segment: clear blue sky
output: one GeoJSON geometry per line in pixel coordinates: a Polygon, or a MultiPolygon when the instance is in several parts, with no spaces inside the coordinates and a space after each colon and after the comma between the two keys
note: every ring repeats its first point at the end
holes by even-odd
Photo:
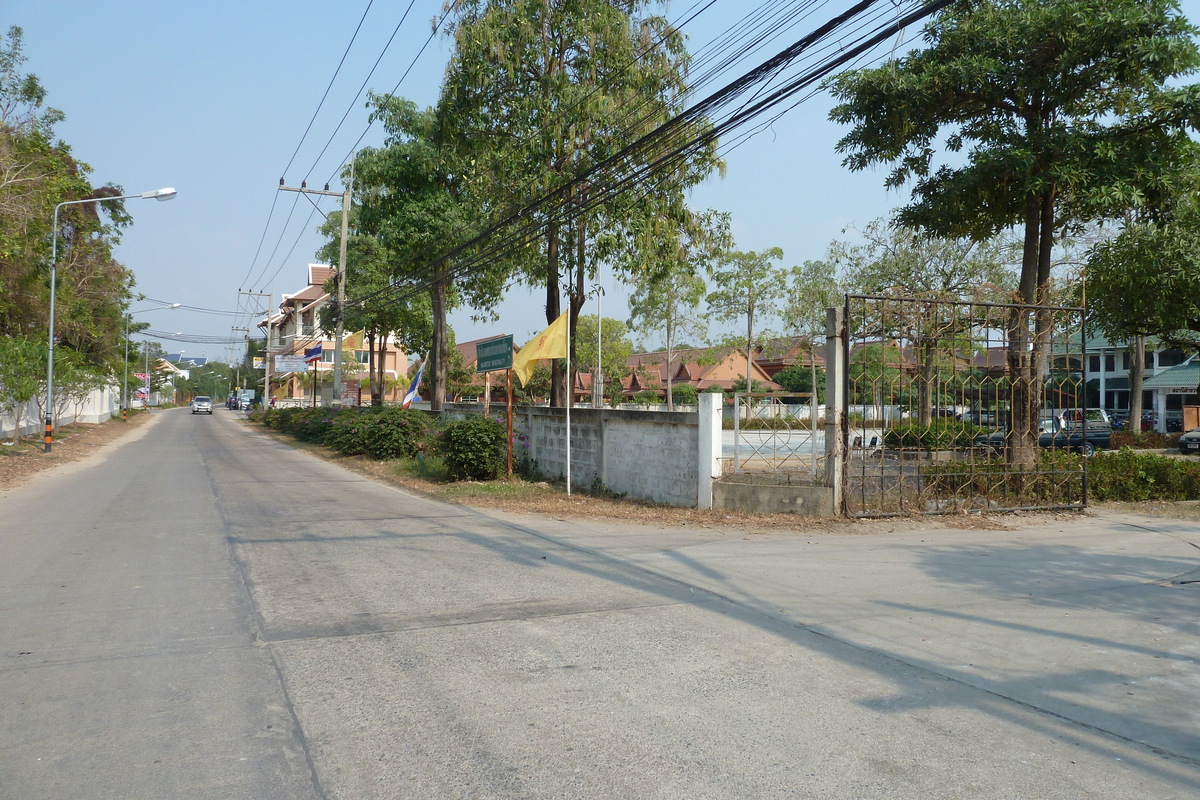
{"type": "MultiPolygon", "coordinates": [[[[180,193],[171,202],[129,201],[134,221],[116,254],[136,274],[138,291],[162,301],[231,312],[263,305],[265,298],[239,299],[238,289],[280,293],[303,289],[306,266],[321,243],[311,205],[294,194],[277,192],[279,178],[317,188],[333,176],[365,130],[362,145],[379,145],[382,132],[369,126],[358,87],[391,92],[428,37],[441,0],[415,0],[407,20],[400,24],[407,2],[375,2],[306,139],[300,141],[368,4],[267,0],[184,3],[125,0],[119,3],[42,1],[9,5],[4,24],[25,29],[26,71],[38,75],[49,94],[47,103],[67,114],[57,131],[78,159],[91,165],[93,184],[116,183],[132,194],[171,185],[180,193]]],[[[786,265],[821,256],[844,226],[882,216],[902,198],[884,192],[882,173],[850,173],[842,167],[833,146],[843,131],[827,120],[829,98],[818,94],[727,155],[728,171],[693,192],[692,205],[730,211],[738,249],[784,248],[786,265]]],[[[515,286],[501,302],[497,323],[473,324],[466,309],[451,319],[459,341],[510,332],[522,343],[544,325],[539,292],[515,286]]],[[[450,48],[449,41],[438,34],[396,91],[423,105],[434,104],[450,48]]],[[[231,336],[230,327],[247,325],[247,318],[176,309],[138,315],[157,329],[203,336],[231,336]]],[[[737,0],[720,0],[684,28],[695,52],[758,4],[737,0]]],[[[851,4],[848,0],[833,0],[700,94],[742,73],[851,4]]],[[[606,278],[603,316],[626,318],[625,291],[606,278]]],[[[169,351],[227,359],[227,345],[162,343],[169,351]]],[[[674,20],[694,8],[691,2],[674,2],[666,13],[674,20]]],[[[341,207],[330,197],[320,203],[324,212],[341,207]]],[[[583,313],[597,313],[590,300],[583,313]]]]}

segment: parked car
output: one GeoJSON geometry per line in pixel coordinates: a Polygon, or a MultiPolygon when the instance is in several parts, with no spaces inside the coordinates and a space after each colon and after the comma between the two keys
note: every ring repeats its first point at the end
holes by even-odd
{"type": "MultiPolygon", "coordinates": [[[[1107,423],[1089,421],[1085,428],[1084,424],[1064,423],[1061,416],[1043,420],[1039,428],[1039,446],[1048,449],[1069,449],[1089,457],[1099,450],[1105,450],[1110,447],[1112,430],[1107,423]]],[[[999,452],[1008,446],[1008,430],[1002,429],[978,435],[974,441],[974,446],[992,452],[999,452]]]]}
{"type": "Polygon", "coordinates": [[[191,410],[192,414],[201,413],[206,413],[210,415],[213,413],[212,408],[212,401],[210,397],[206,396],[198,396],[193,399],[191,406],[191,410]]]}
{"type": "Polygon", "coordinates": [[[1200,427],[1189,430],[1180,436],[1178,446],[1180,452],[1185,454],[1192,453],[1200,453],[1200,427]]]}

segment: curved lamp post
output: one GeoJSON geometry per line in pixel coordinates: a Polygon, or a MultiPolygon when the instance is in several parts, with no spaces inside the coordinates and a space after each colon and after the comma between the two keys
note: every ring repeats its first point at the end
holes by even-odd
{"type": "Polygon", "coordinates": [[[181,303],[172,303],[128,312],[125,316],[125,350],[122,399],[122,420],[127,421],[127,411],[129,407],[128,380],[129,360],[129,329],[132,315],[152,311],[174,309],[180,307],[181,303]]]}
{"type": "Polygon", "coordinates": [[[155,199],[161,201],[169,200],[176,196],[176,190],[170,187],[143,193],[110,197],[101,197],[62,202],[55,206],[53,215],[52,236],[52,258],[50,268],[50,288],[47,385],[46,394],[44,452],[51,453],[54,419],[53,394],[53,384],[55,321],[56,273],[59,211],[63,206],[90,203],[97,203],[129,199],[155,199]]]}

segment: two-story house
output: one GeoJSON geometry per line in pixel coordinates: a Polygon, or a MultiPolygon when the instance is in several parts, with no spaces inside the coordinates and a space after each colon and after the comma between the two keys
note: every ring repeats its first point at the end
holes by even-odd
{"type": "MultiPolygon", "coordinates": [[[[286,294],[269,318],[259,323],[267,339],[267,365],[271,397],[295,404],[310,404],[316,391],[318,404],[332,401],[332,382],[336,344],[320,327],[320,309],[332,299],[324,287],[336,273],[336,269],[324,264],[308,264],[306,286],[294,294],[286,294]],[[319,344],[321,348],[321,358],[304,371],[283,371],[276,369],[276,356],[300,356],[319,344]]],[[[343,341],[343,386],[362,386],[363,403],[369,401],[368,376],[369,355],[363,336],[347,331],[343,341]]],[[[406,391],[407,355],[395,342],[389,341],[384,354],[385,402],[398,402],[406,391]]]]}
{"type": "MultiPolygon", "coordinates": [[[[1183,405],[1197,405],[1196,387],[1200,372],[1200,364],[1194,363],[1196,354],[1168,347],[1153,337],[1147,337],[1144,353],[1143,409],[1154,411],[1159,431],[1166,431],[1168,419],[1181,419],[1183,405]]],[[[1102,336],[1088,337],[1086,347],[1088,404],[1111,411],[1128,410],[1130,405],[1130,383],[1129,376],[1132,348],[1131,342],[1113,342],[1102,336]]]]}

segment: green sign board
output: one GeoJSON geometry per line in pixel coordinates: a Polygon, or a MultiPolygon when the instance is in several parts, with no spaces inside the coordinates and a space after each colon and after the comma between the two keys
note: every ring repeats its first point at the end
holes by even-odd
{"type": "Polygon", "coordinates": [[[509,369],[512,365],[513,349],[513,338],[510,334],[499,338],[476,344],[477,356],[477,372],[482,373],[509,369]]]}

